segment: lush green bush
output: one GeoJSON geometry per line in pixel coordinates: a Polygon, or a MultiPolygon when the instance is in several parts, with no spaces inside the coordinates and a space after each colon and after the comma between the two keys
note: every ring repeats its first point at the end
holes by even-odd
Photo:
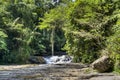
{"type": "MultiPolygon", "coordinates": [[[[106,44],[107,39],[112,35],[113,35],[112,28],[116,23],[117,19],[114,15],[114,12],[118,10],[118,5],[119,1],[115,1],[109,0],[111,1],[104,0],[100,1],[102,0],[77,0],[73,6],[69,9],[70,11],[68,21],[69,19],[69,22],[65,30],[66,44],[64,48],[69,54],[74,56],[74,60],[78,62],[90,63],[94,61],[96,59],[103,54],[105,54],[104,51],[105,50],[109,50],[107,48],[108,44],[106,44]]],[[[107,51],[107,52],[108,53],[110,51],[107,51]]]]}
{"type": "Polygon", "coordinates": [[[4,56],[7,52],[8,54],[7,42],[6,44],[7,34],[6,35],[2,29],[0,29],[0,63],[2,63],[3,58],[3,54],[4,56]]]}
{"type": "MultiPolygon", "coordinates": [[[[39,40],[40,39],[38,39],[34,37],[40,33],[40,31],[36,31],[37,29],[37,24],[40,22],[38,21],[39,17],[38,12],[41,7],[36,5],[36,2],[34,1],[26,1],[28,0],[22,1],[17,0],[9,1],[2,1],[4,0],[0,1],[0,7],[1,5],[0,14],[0,28],[2,29],[1,32],[0,36],[1,42],[1,50],[7,50],[8,51],[4,54],[1,52],[3,55],[1,55],[3,63],[26,63],[30,55],[34,55],[32,54],[36,53],[36,50],[40,50],[40,48],[38,49],[31,47],[35,44],[36,44],[38,45],[34,46],[36,47],[43,44],[37,44],[39,40]],[[3,38],[5,37],[1,35],[7,35],[7,38],[3,38]],[[37,39],[36,41],[34,40],[37,39]],[[32,46],[31,44],[32,42],[32,46]]],[[[41,15],[43,14],[42,12],[41,15]]]]}
{"type": "MultiPolygon", "coordinates": [[[[114,71],[120,72],[120,15],[118,10],[117,13],[118,14],[113,15],[117,18],[117,20],[116,24],[112,27],[112,31],[113,33],[109,38],[108,36],[107,40],[106,44],[107,43],[108,50],[110,54],[112,59],[113,59],[115,64],[113,65],[115,65],[114,69],[116,70],[114,71]]],[[[116,13],[116,12],[115,12],[115,13],[116,13]]]]}

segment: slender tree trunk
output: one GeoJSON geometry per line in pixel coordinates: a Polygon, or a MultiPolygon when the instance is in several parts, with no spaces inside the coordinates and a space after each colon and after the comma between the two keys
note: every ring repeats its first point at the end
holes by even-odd
{"type": "Polygon", "coordinates": [[[51,46],[52,56],[54,56],[54,42],[55,30],[56,29],[52,28],[51,37],[51,46]]]}

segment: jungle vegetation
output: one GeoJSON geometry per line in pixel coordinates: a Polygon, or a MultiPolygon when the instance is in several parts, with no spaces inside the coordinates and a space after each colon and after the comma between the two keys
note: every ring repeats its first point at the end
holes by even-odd
{"type": "Polygon", "coordinates": [[[119,72],[120,72],[120,0],[0,0],[0,63],[3,64],[20,64],[27,63],[28,58],[32,55],[40,55],[49,54],[49,53],[53,55],[56,53],[55,52],[63,51],[70,55],[74,57],[74,62],[91,63],[95,60],[104,55],[107,55],[111,57],[111,58],[114,62],[114,69],[119,72]]]}

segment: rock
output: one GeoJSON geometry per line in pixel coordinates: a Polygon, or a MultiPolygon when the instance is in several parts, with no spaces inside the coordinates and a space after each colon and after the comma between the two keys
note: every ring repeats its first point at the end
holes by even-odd
{"type": "Polygon", "coordinates": [[[106,72],[113,68],[113,64],[111,60],[108,56],[104,56],[100,58],[95,61],[91,64],[92,68],[97,70],[99,72],[106,72]]]}
{"type": "Polygon", "coordinates": [[[99,76],[98,77],[94,77],[89,80],[120,80],[120,76],[101,76],[103,77],[99,76]]]}
{"type": "Polygon", "coordinates": [[[84,64],[76,63],[69,63],[67,64],[48,64],[32,65],[31,67],[31,64],[26,67],[27,66],[26,65],[0,65],[0,69],[6,67],[7,67],[7,70],[0,70],[0,80],[120,80],[120,76],[115,74],[116,73],[103,73],[93,72],[91,68],[91,70],[89,70],[89,67],[85,67],[85,65],[84,64]],[[10,69],[12,68],[14,67],[14,69],[10,69]],[[26,66],[25,67],[24,67],[22,66],[26,66]]]}
{"type": "Polygon", "coordinates": [[[30,63],[37,64],[45,64],[46,63],[45,59],[41,56],[31,56],[29,59],[30,63]]]}

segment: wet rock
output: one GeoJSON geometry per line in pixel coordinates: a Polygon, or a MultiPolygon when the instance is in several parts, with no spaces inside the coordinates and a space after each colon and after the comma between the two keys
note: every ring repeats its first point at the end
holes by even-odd
{"type": "Polygon", "coordinates": [[[46,62],[44,58],[40,56],[32,56],[29,58],[29,62],[35,64],[45,64],[46,62]]]}
{"type": "Polygon", "coordinates": [[[89,80],[120,80],[120,76],[101,76],[103,77],[99,76],[98,77],[94,77],[89,80]]]}
{"type": "MultiPolygon", "coordinates": [[[[90,71],[89,73],[87,72],[86,74],[86,69],[85,65],[77,63],[71,63],[67,64],[43,64],[32,66],[31,66],[24,68],[15,69],[11,70],[12,69],[8,70],[1,70],[0,73],[0,80],[120,80],[120,76],[118,76],[112,73],[101,73],[90,71]]],[[[88,72],[89,67],[87,70],[88,72]]],[[[0,67],[1,69],[1,65],[0,67]]],[[[15,65],[14,66],[15,68],[15,65]]]]}
{"type": "Polygon", "coordinates": [[[111,68],[112,70],[113,64],[111,60],[108,56],[104,56],[100,58],[95,61],[91,64],[92,68],[95,69],[100,72],[106,72],[110,70],[111,68]]]}

